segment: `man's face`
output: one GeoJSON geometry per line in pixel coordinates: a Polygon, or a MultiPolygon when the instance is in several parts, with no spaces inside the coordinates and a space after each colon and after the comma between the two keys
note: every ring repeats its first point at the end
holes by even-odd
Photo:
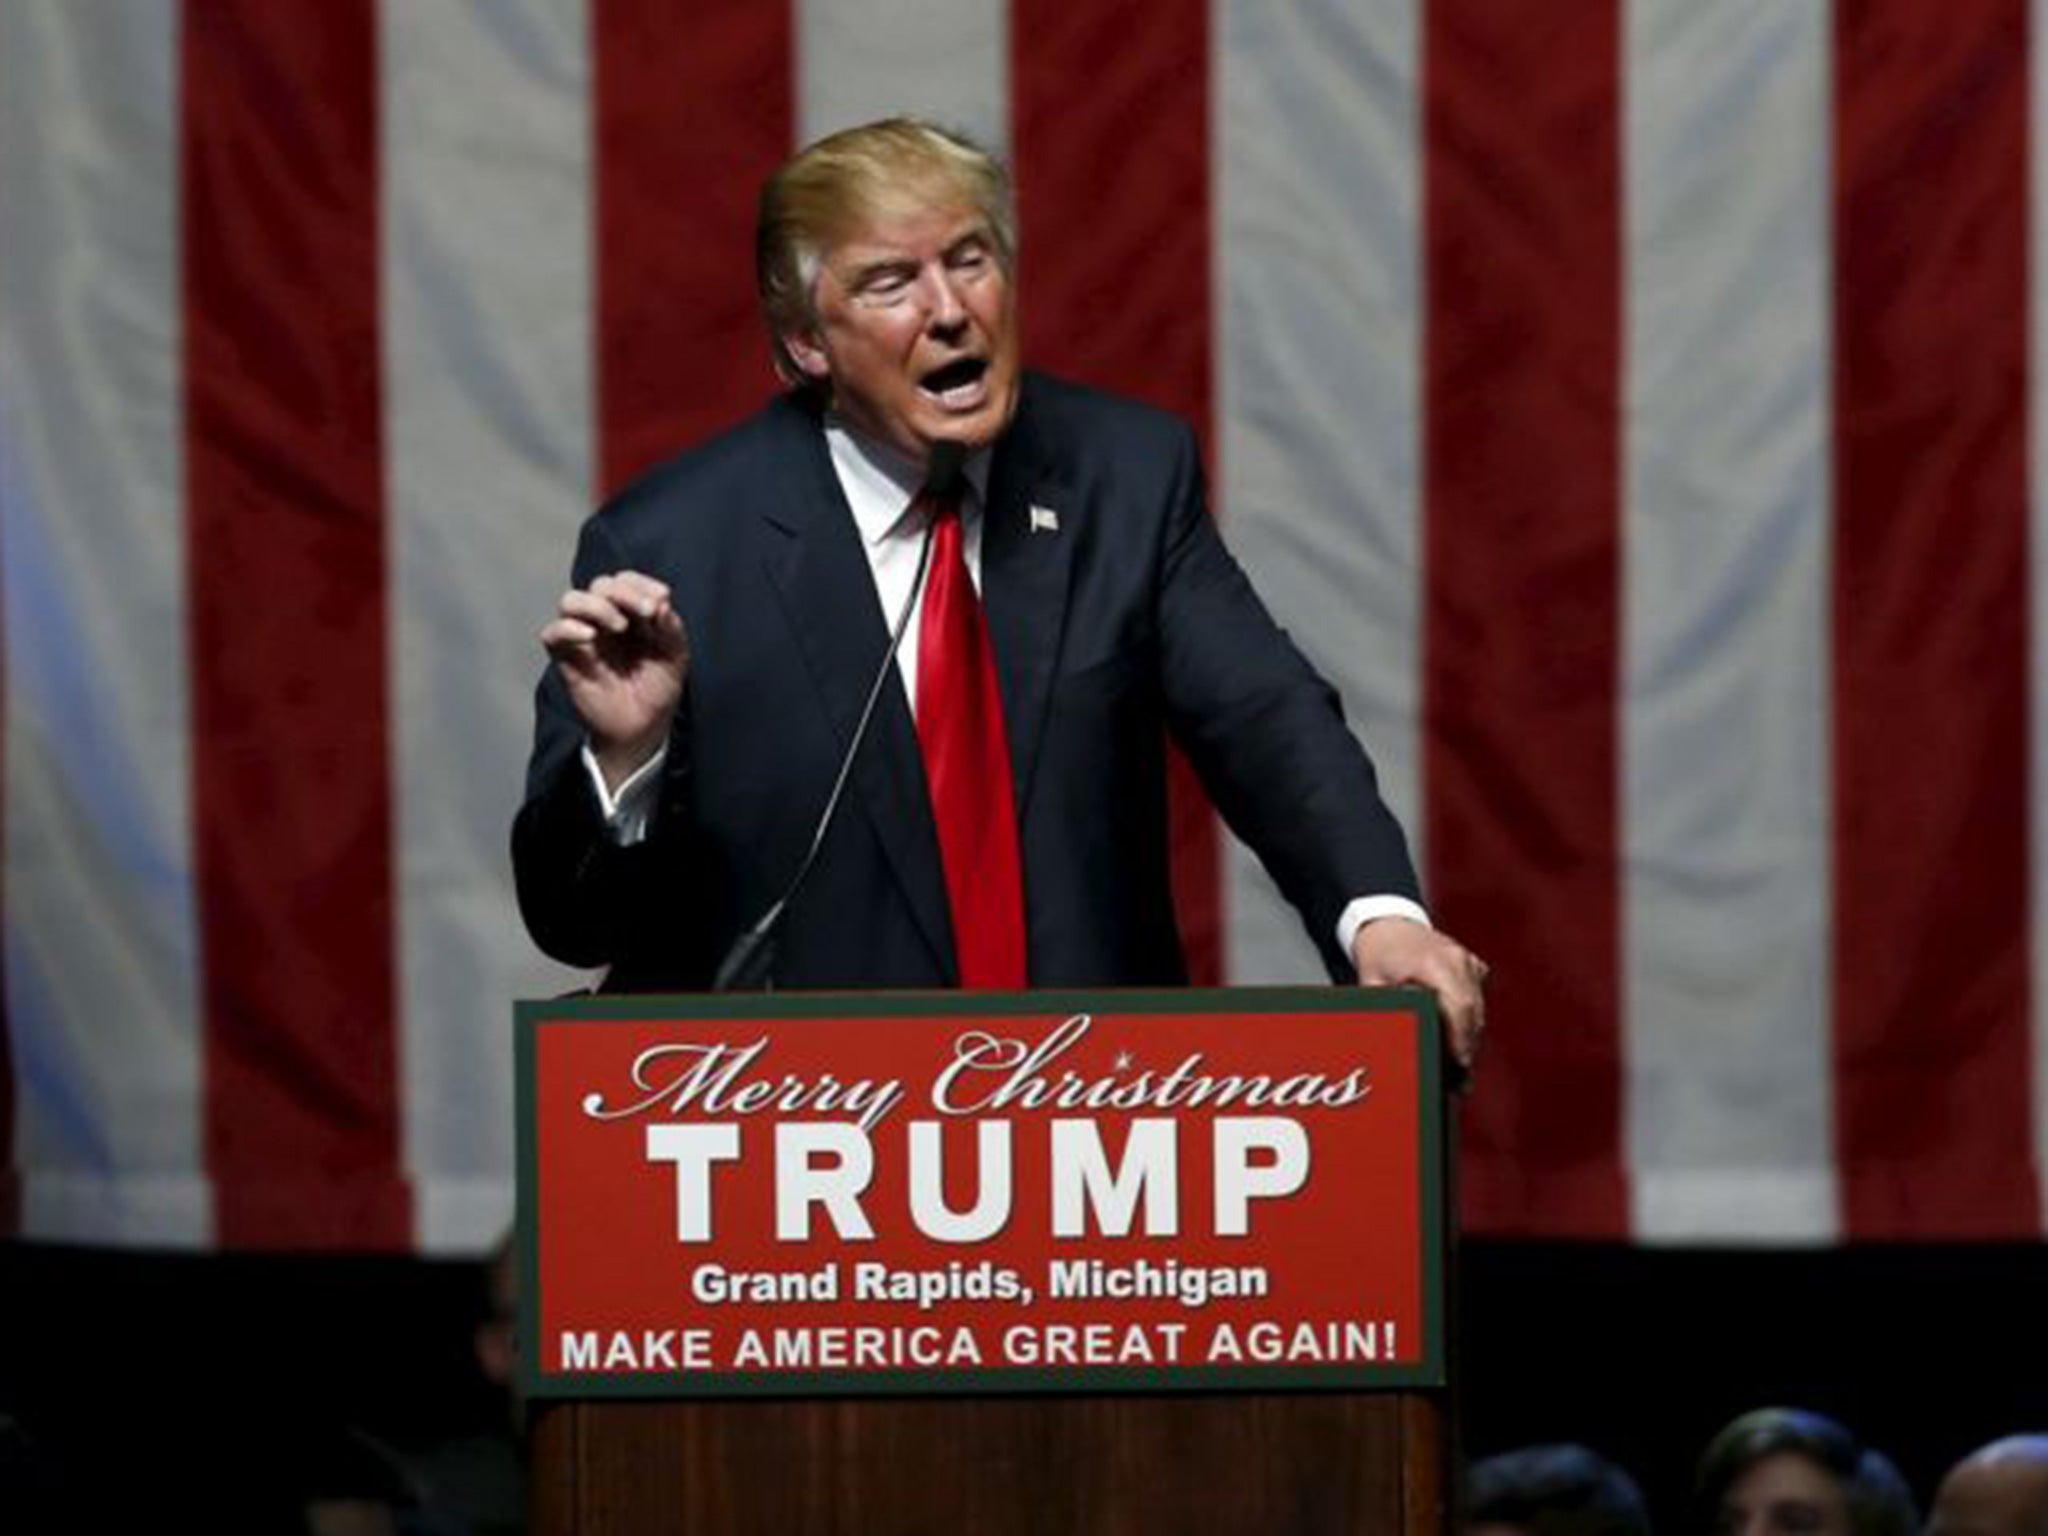
{"type": "Polygon", "coordinates": [[[1758,1460],[1737,1478],[1725,1494],[1714,1525],[1715,1536],[1851,1536],[1852,1528],[1846,1497],[1836,1479],[1825,1469],[1798,1451],[1777,1451],[1758,1460]]]}
{"type": "Polygon", "coordinates": [[[984,218],[972,209],[944,201],[872,215],[825,251],[815,293],[815,326],[784,341],[809,377],[829,384],[833,408],[855,428],[921,463],[938,440],[955,440],[971,450],[992,442],[1013,415],[1018,393],[1018,350],[1013,289],[984,218]]]}

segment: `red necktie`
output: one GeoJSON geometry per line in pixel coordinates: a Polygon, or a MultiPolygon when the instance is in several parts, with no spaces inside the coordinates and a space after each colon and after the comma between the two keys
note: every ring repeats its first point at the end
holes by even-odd
{"type": "Polygon", "coordinates": [[[921,613],[918,658],[916,719],[944,867],[962,986],[971,989],[1018,989],[1026,984],[1025,937],[1021,868],[1010,757],[996,674],[980,602],[966,565],[958,498],[928,496],[925,501],[935,522],[930,571],[921,613]]]}

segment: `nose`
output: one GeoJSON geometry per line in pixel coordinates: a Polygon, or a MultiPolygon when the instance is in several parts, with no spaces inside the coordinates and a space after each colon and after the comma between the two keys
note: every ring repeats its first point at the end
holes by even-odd
{"type": "Polygon", "coordinates": [[[941,267],[933,272],[929,287],[928,310],[928,326],[933,332],[943,334],[956,332],[966,324],[967,313],[959,292],[955,275],[941,267]]]}

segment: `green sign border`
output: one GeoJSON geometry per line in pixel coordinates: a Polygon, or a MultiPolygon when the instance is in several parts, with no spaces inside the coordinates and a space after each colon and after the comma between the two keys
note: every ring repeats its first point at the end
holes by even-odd
{"type": "Polygon", "coordinates": [[[515,1004],[517,1176],[516,1238],[521,1300],[517,1329],[520,1386],[531,1400],[709,1399],[758,1397],[1136,1393],[1221,1391],[1442,1389],[1447,1386],[1445,1338],[1446,1119],[1441,1028],[1435,996],[1424,989],[1305,986],[1188,990],[1102,990],[1004,993],[920,992],[587,995],[515,1004]],[[993,1017],[1084,1011],[1106,1015],[1218,1013],[1408,1013],[1421,1033],[1419,1065],[1424,1356],[1415,1364],[1031,1367],[943,1370],[609,1373],[540,1371],[535,1054],[539,1029],[550,1024],[630,1021],[951,1016],[993,1017]]]}

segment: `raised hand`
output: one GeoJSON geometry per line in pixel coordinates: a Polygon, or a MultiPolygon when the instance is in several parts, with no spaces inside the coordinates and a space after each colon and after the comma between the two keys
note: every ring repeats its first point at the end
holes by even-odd
{"type": "Polygon", "coordinates": [[[664,582],[631,570],[600,576],[584,588],[564,592],[554,617],[538,631],[540,642],[556,664],[571,701],[588,732],[591,749],[610,787],[617,787],[666,741],[690,660],[689,638],[664,582]]]}

